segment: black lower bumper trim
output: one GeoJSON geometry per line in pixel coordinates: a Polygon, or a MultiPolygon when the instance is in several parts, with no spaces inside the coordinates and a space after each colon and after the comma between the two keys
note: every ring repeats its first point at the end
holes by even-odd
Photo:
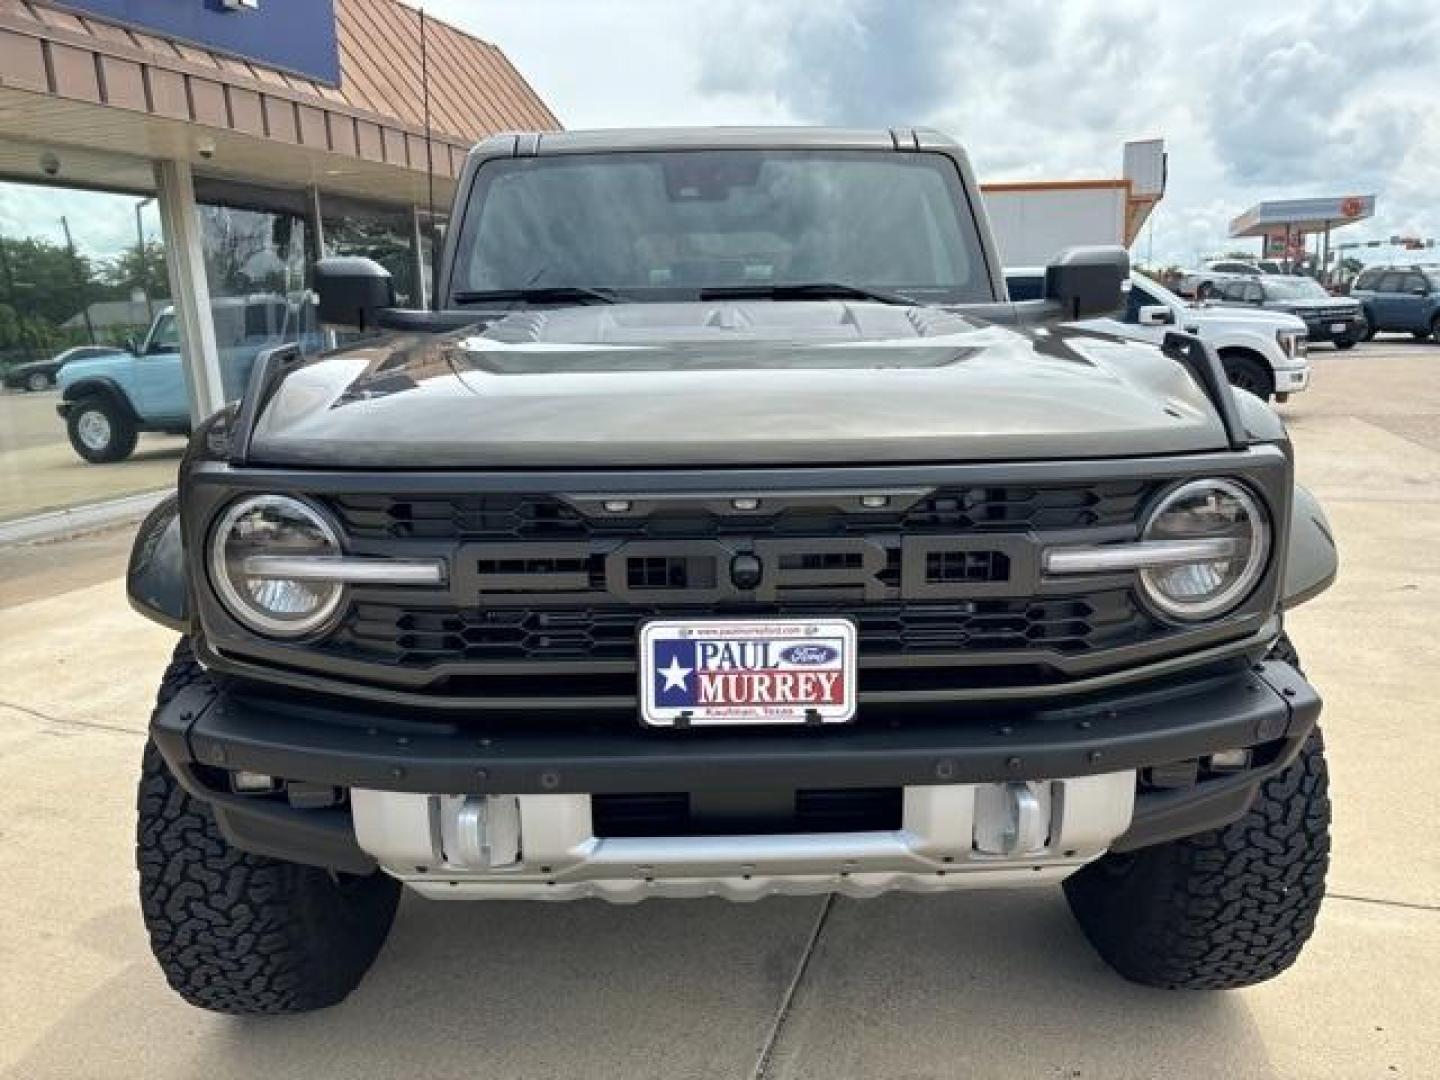
{"type": "Polygon", "coordinates": [[[370,874],[377,868],[375,860],[358,846],[348,809],[298,810],[285,805],[238,799],[211,804],[217,824],[227,840],[238,848],[253,853],[357,875],[370,874]]]}
{"type": "Polygon", "coordinates": [[[995,724],[976,719],[973,713],[953,722],[908,720],[859,728],[667,732],[641,730],[598,734],[546,733],[537,720],[535,733],[478,737],[458,727],[398,734],[341,711],[326,716],[218,691],[201,700],[182,694],[156,714],[151,734],[176,771],[197,764],[341,786],[443,794],[610,793],[675,790],[700,791],[744,787],[876,787],[1080,776],[1143,767],[1305,735],[1318,719],[1320,698],[1289,664],[1269,661],[1146,692],[1110,695],[1078,705],[1043,708],[995,724]]]}

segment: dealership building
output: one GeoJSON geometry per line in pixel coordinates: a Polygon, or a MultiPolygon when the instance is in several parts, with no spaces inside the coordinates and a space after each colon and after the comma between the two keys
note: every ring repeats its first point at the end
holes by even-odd
{"type": "MultiPolygon", "coordinates": [[[[205,415],[223,402],[220,358],[225,346],[212,314],[221,300],[259,289],[303,296],[309,263],[320,254],[364,253],[380,259],[394,275],[401,300],[422,304],[431,251],[468,148],[498,131],[556,129],[559,122],[499,48],[393,0],[0,0],[0,184],[88,190],[130,196],[144,248],[141,208],[155,201],[193,416],[205,415]]],[[[7,262],[0,304],[23,302],[24,273],[7,262]]],[[[0,460],[0,484],[25,483],[27,478],[0,460]]],[[[67,241],[73,226],[83,234],[85,221],[65,221],[67,241]]],[[[0,431],[0,455],[15,442],[0,431]]],[[[130,214],[131,202],[119,201],[115,212],[130,214]]]]}

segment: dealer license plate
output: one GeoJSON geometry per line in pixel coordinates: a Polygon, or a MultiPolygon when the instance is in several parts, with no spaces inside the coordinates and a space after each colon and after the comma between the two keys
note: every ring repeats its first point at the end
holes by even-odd
{"type": "Polygon", "coordinates": [[[1334,323],[1330,324],[1330,332],[1337,334],[1347,332],[1348,326],[1346,323],[1340,322],[1342,323],[1334,323]]]}
{"type": "Polygon", "coordinates": [[[660,727],[840,723],[853,719],[856,709],[856,633],[854,623],[842,619],[658,620],[644,624],[640,638],[641,719],[648,725],[660,727]]]}

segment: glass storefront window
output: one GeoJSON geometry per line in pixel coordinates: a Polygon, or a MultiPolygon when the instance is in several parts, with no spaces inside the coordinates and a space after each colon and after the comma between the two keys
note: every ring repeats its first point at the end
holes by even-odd
{"type": "MultiPolygon", "coordinates": [[[[82,458],[72,442],[78,435],[56,411],[63,386],[86,375],[110,378],[141,408],[156,387],[156,359],[141,353],[153,319],[170,305],[166,260],[156,202],[149,193],[124,194],[0,182],[0,378],[5,384],[0,396],[0,521],[171,486],[185,440],[173,434],[151,432],[135,434],[133,451],[113,463],[95,464],[82,458]]],[[[107,430],[122,446],[129,437],[126,417],[117,416],[107,430]]],[[[93,443],[108,428],[96,420],[86,428],[93,443]]],[[[179,406],[186,408],[182,380],[179,406]]]]}
{"type": "Polygon", "coordinates": [[[258,354],[281,344],[298,342],[310,350],[321,346],[308,291],[309,250],[308,225],[301,214],[288,210],[206,204],[199,207],[212,312],[225,400],[238,400],[247,385],[258,354]]]}
{"type": "MultiPolygon", "coordinates": [[[[116,193],[0,181],[0,373],[7,385],[0,397],[0,521],[171,486],[192,413],[183,334],[171,300],[165,248],[154,191],[116,193]],[[83,433],[55,410],[68,379],[79,371],[103,377],[124,388],[127,409],[83,424],[83,433]]],[[[197,208],[224,397],[240,398],[260,353],[293,341],[314,352],[344,336],[321,331],[309,287],[311,265],[323,234],[325,254],[363,255],[384,265],[393,276],[399,305],[425,306],[439,228],[407,205],[384,205],[303,190],[262,188],[218,177],[195,176],[197,208]]],[[[149,165],[126,158],[126,183],[143,184],[149,165]]]]}
{"type": "MultiPolygon", "coordinates": [[[[367,257],[385,267],[391,274],[398,304],[403,307],[424,307],[428,280],[416,280],[421,264],[416,255],[417,222],[409,208],[384,207],[336,197],[321,196],[325,254],[332,256],[346,255],[367,257]]],[[[430,250],[428,230],[420,230],[421,259],[428,259],[430,250]]]]}

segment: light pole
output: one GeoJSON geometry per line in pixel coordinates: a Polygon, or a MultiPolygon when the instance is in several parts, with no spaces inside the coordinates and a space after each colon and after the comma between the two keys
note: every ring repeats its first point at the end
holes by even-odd
{"type": "Polygon", "coordinates": [[[147,324],[154,321],[153,301],[146,285],[146,251],[142,220],[142,209],[154,201],[154,196],[137,201],[135,208],[135,213],[137,240],[137,273],[139,280],[139,284],[144,293],[147,310],[147,324]]]}
{"type": "Polygon", "coordinates": [[[72,238],[67,217],[62,215],[60,219],[78,292],[80,297],[81,311],[88,338],[90,344],[97,344],[89,307],[87,282],[81,270],[81,265],[72,238]]]}

